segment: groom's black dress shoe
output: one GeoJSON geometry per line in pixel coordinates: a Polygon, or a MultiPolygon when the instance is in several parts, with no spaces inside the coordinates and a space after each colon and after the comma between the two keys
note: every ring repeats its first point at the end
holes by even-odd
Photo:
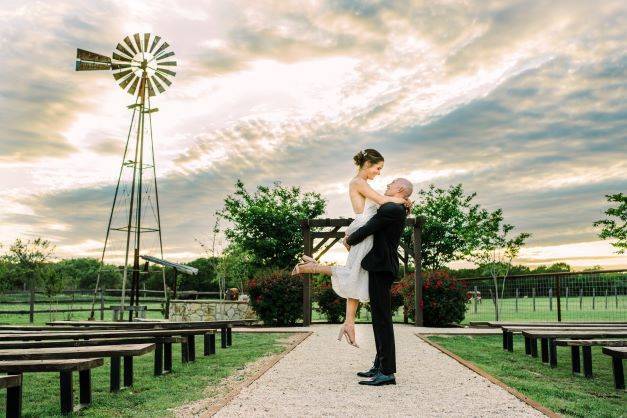
{"type": "Polygon", "coordinates": [[[391,384],[395,385],[396,383],[394,374],[386,375],[378,371],[372,378],[363,381],[359,381],[359,384],[363,385],[376,386],[387,385],[391,384]]]}
{"type": "Polygon", "coordinates": [[[373,367],[367,371],[363,372],[357,372],[357,376],[361,377],[370,378],[374,376],[378,373],[379,370],[378,367],[373,367]]]}

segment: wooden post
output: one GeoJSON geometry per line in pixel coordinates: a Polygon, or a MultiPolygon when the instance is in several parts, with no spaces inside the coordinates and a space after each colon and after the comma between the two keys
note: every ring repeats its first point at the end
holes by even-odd
{"type": "Polygon", "coordinates": [[[516,288],[515,297],[515,312],[518,312],[518,304],[519,294],[519,290],[520,289],[516,288]]]}
{"type": "MultiPolygon", "coordinates": [[[[311,274],[303,274],[303,325],[307,326],[311,325],[311,274]]],[[[312,242],[310,226],[308,221],[301,221],[301,227],[303,236],[304,254],[313,257],[312,250],[313,244],[312,242]]]]}
{"type": "Polygon", "coordinates": [[[477,307],[478,293],[477,286],[474,286],[474,312],[476,315],[477,311],[477,307]]]}
{"type": "Polygon", "coordinates": [[[555,279],[556,294],[557,304],[557,321],[561,323],[561,293],[560,284],[561,286],[560,280],[560,276],[556,274],[555,279]]]}
{"type": "Polygon", "coordinates": [[[32,324],[34,321],[34,306],[35,302],[34,301],[35,297],[35,293],[34,284],[31,284],[29,296],[29,322],[32,324]]]}
{"type": "Polygon", "coordinates": [[[568,310],[569,296],[569,289],[567,286],[565,290],[566,302],[566,310],[568,310]]]}
{"type": "Polygon", "coordinates": [[[535,313],[536,309],[536,295],[535,288],[532,288],[532,298],[533,310],[535,313]]]}
{"type": "Polygon", "coordinates": [[[583,292],[583,288],[580,288],[579,295],[579,305],[581,311],[582,309],[582,304],[583,292]]]}
{"type": "Polygon", "coordinates": [[[614,290],[615,302],[615,306],[618,310],[618,297],[617,286],[615,284],[614,290]]]}
{"type": "Polygon", "coordinates": [[[595,310],[595,297],[596,297],[595,293],[595,289],[593,286],[592,291],[592,310],[595,310]]]}
{"type": "Polygon", "coordinates": [[[553,292],[552,288],[550,288],[548,289],[549,303],[549,310],[552,311],[553,309],[553,292]]]}
{"type": "Polygon", "coordinates": [[[423,326],[424,321],[423,314],[423,309],[421,309],[422,299],[422,292],[423,280],[421,270],[422,266],[421,259],[421,219],[416,218],[413,225],[412,235],[414,252],[413,253],[415,268],[415,293],[414,297],[415,311],[414,313],[415,317],[415,326],[423,326]]]}
{"type": "Polygon", "coordinates": [[[105,308],[104,295],[104,289],[102,288],[100,288],[100,320],[104,320],[104,312],[105,308]]]}
{"type": "Polygon", "coordinates": [[[605,308],[607,311],[608,305],[608,290],[606,287],[605,292],[605,308]]]}

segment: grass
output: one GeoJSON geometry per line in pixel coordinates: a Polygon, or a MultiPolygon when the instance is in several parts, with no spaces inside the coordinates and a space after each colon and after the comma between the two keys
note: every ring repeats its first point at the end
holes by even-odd
{"type": "Polygon", "coordinates": [[[524,354],[524,342],[522,336],[515,336],[515,353],[502,351],[502,336],[432,336],[428,338],[450,351],[473,363],[523,394],[562,415],[576,417],[627,417],[627,396],[625,392],[614,390],[610,358],[602,353],[600,347],[593,347],[593,366],[594,380],[571,374],[570,351],[567,347],[558,347],[558,367],[553,369],[536,358],[532,358],[524,354]]]}
{"type": "MultiPolygon", "coordinates": [[[[221,350],[218,333],[217,354],[204,358],[202,342],[197,340],[196,361],[185,365],[181,363],[180,343],[173,346],[173,373],[159,377],[153,377],[153,353],[134,358],[134,385],[132,389],[126,389],[117,394],[109,393],[109,360],[105,358],[105,365],[92,371],[92,380],[93,402],[91,406],[81,411],[79,416],[92,417],[156,417],[173,416],[172,408],[207,397],[208,388],[219,388],[222,379],[243,368],[246,363],[252,362],[263,356],[283,351],[282,339],[286,338],[287,334],[271,333],[233,333],[233,346],[221,350]]],[[[53,417],[60,416],[59,396],[59,373],[28,373],[24,375],[23,410],[23,417],[53,417]]],[[[75,404],[78,404],[78,375],[74,374],[75,404]]],[[[0,398],[0,411],[5,409],[5,396],[0,398]]]]}

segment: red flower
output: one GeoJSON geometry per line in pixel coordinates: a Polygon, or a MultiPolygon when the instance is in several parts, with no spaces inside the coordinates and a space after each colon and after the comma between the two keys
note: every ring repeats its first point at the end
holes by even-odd
{"type": "Polygon", "coordinates": [[[438,279],[436,283],[436,288],[441,288],[443,283],[442,284],[442,280],[438,279]]]}

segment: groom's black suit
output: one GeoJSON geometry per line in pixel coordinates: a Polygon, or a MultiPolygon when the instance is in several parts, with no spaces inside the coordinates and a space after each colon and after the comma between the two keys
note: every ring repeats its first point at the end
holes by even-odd
{"type": "Polygon", "coordinates": [[[348,236],[347,244],[352,246],[360,242],[368,236],[373,234],[373,248],[363,259],[361,264],[363,268],[369,272],[369,294],[374,334],[377,353],[374,364],[384,374],[388,375],[396,372],[394,335],[392,317],[390,288],[399,271],[398,252],[398,247],[407,216],[405,208],[402,204],[386,203],[380,207],[375,215],[363,226],[348,236]]]}

